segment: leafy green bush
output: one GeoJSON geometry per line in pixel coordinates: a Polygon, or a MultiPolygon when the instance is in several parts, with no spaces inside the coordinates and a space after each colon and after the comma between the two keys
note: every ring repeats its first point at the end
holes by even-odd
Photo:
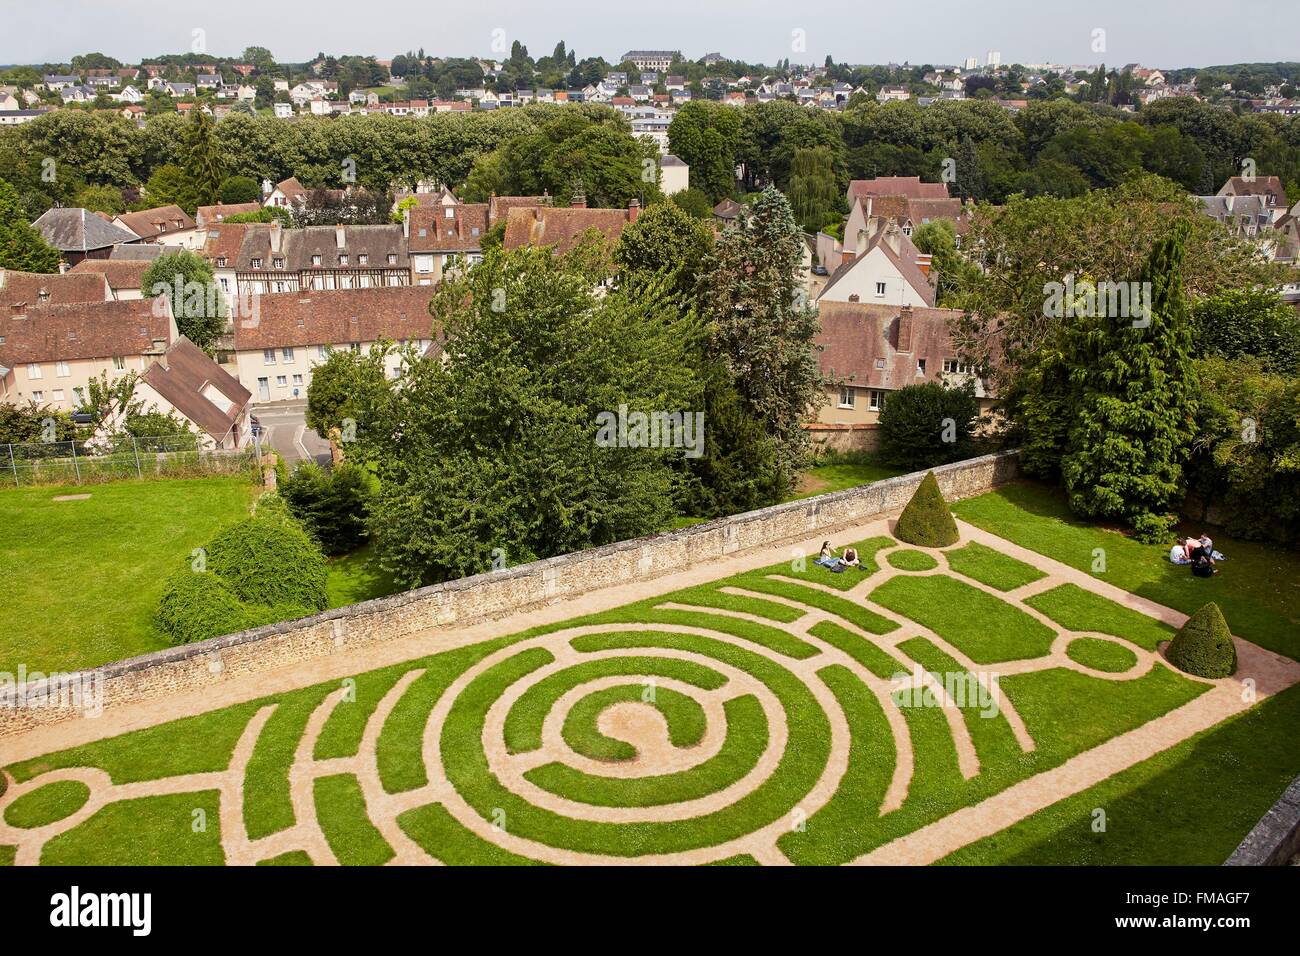
{"type": "Polygon", "coordinates": [[[1175,635],[1167,649],[1167,658],[1179,669],[1197,676],[1214,679],[1230,676],[1237,668],[1237,657],[1235,647],[1227,624],[1217,604],[1211,601],[1195,612],[1175,635]]]}
{"type": "Polygon", "coordinates": [[[327,607],[326,579],[327,567],[320,549],[304,529],[294,522],[250,518],[229,527],[212,539],[206,547],[207,569],[218,576],[241,601],[276,606],[290,606],[316,611],[327,607]]]}
{"type": "Polygon", "coordinates": [[[933,472],[928,472],[923,479],[899,518],[894,531],[894,536],[901,541],[923,547],[938,548],[947,546],[957,542],[959,536],[955,521],[941,492],[933,472]]]}
{"type": "Polygon", "coordinates": [[[372,479],[362,468],[344,462],[327,472],[314,463],[301,464],[279,487],[279,493],[291,513],[319,543],[324,553],[331,556],[349,553],[360,547],[367,538],[366,521],[372,489],[372,479]]]}
{"type": "Polygon", "coordinates": [[[956,461],[968,456],[972,447],[973,422],[979,411],[972,382],[958,388],[948,388],[936,381],[902,387],[890,394],[880,415],[880,454],[885,461],[894,466],[915,470],[956,461]]]}
{"type": "Polygon", "coordinates": [[[155,615],[155,624],[176,644],[189,643],[243,630],[248,626],[249,617],[242,602],[217,575],[207,572],[199,572],[186,567],[175,572],[167,581],[155,615]]]}

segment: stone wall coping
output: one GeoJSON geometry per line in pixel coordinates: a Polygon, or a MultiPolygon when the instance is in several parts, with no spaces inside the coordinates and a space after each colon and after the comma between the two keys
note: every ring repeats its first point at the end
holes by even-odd
{"type": "Polygon", "coordinates": [[[1297,776],[1226,861],[1224,866],[1276,866],[1287,865],[1290,859],[1300,851],[1300,776],[1297,776]]]}

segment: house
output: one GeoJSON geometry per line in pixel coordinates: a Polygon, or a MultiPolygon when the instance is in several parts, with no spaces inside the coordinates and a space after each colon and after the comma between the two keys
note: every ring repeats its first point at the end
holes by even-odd
{"type": "Polygon", "coordinates": [[[632,62],[640,71],[666,71],[674,61],[682,59],[680,51],[674,50],[630,50],[623,55],[619,62],[621,63],[632,62]]]}
{"type": "Polygon", "coordinates": [[[256,213],[263,208],[260,202],[254,201],[245,203],[225,204],[219,203],[215,205],[197,207],[194,221],[197,229],[204,230],[210,226],[218,224],[231,215],[250,213],[256,213]]]}
{"type": "MultiPolygon", "coordinates": [[[[67,276],[102,278],[106,282],[109,292],[107,298],[119,301],[137,300],[144,297],[143,288],[143,276],[154,261],[145,259],[85,259],[68,271],[67,276]]],[[[153,246],[161,251],[162,247],[153,246]]]]}
{"type": "Polygon", "coordinates": [[[288,119],[294,115],[294,110],[292,104],[277,102],[272,107],[275,118],[282,119],[288,119]]]}
{"type": "Polygon", "coordinates": [[[818,298],[818,302],[858,302],[897,306],[934,307],[936,299],[936,291],[930,276],[930,257],[919,252],[896,224],[879,224],[872,232],[864,228],[851,240],[847,233],[842,264],[832,271],[818,298]]]}
{"type": "Polygon", "coordinates": [[[721,201],[713,208],[713,215],[716,223],[722,228],[736,223],[745,211],[746,207],[734,200],[729,198],[721,201]]]}
{"type": "MultiPolygon", "coordinates": [[[[314,368],[326,360],[332,350],[364,351],[383,338],[423,350],[432,337],[432,321],[427,308],[433,291],[426,287],[409,285],[400,287],[298,292],[264,295],[259,299],[257,321],[236,321],[234,332],[234,363],[239,381],[254,392],[259,402],[306,397],[314,368]]],[[[399,356],[393,355],[386,362],[386,374],[393,378],[402,364],[399,356]]]]}
{"type": "Polygon", "coordinates": [[[16,111],[22,109],[22,104],[12,89],[0,89],[0,112],[16,111]]]}
{"type": "Polygon", "coordinates": [[[950,198],[947,183],[932,183],[922,182],[919,177],[877,177],[869,180],[854,180],[850,182],[846,197],[847,202],[851,207],[855,197],[871,195],[878,196],[901,196],[913,199],[945,199],[950,198]]]}
{"type": "Polygon", "coordinates": [[[175,98],[184,97],[194,97],[196,94],[196,88],[195,84],[184,82],[167,82],[164,87],[167,93],[175,98]]]}
{"type": "Polygon", "coordinates": [[[251,434],[249,419],[251,392],[184,336],[177,336],[166,349],[148,365],[136,386],[134,400],[165,414],[174,413],[187,422],[197,434],[201,447],[236,449],[244,446],[251,434]]]}
{"type": "Polygon", "coordinates": [[[284,293],[312,290],[361,289],[402,286],[411,284],[411,264],[401,224],[314,226],[298,229],[285,229],[279,222],[267,224],[228,224],[208,228],[201,254],[212,262],[217,283],[229,301],[267,293],[284,293]]]}
{"type": "Polygon", "coordinates": [[[129,104],[138,104],[142,102],[144,98],[143,94],[133,85],[128,85],[119,92],[114,94],[112,98],[118,102],[129,104]]]}
{"type": "Polygon", "coordinates": [[[47,74],[43,76],[43,83],[46,89],[52,92],[58,92],[68,87],[79,85],[81,81],[79,76],[73,75],[47,74]]]}
{"type": "Polygon", "coordinates": [[[660,188],[664,195],[671,195],[689,189],[689,165],[676,156],[670,153],[666,153],[659,158],[660,176],[660,188]]]}
{"type": "Polygon", "coordinates": [[[881,88],[876,97],[877,101],[883,104],[892,101],[905,101],[911,98],[911,94],[905,87],[886,85],[881,88]]]}
{"type": "Polygon", "coordinates": [[[19,110],[0,111],[0,126],[14,126],[33,121],[44,115],[49,111],[45,109],[23,109],[19,110]]]}
{"type": "Polygon", "coordinates": [[[8,269],[0,269],[0,313],[17,306],[49,304],[63,304],[79,302],[103,302],[112,298],[107,282],[102,275],[71,272],[64,274],[29,273],[8,269]]]}
{"type": "Polygon", "coordinates": [[[295,177],[290,177],[272,187],[268,181],[264,181],[263,186],[264,197],[262,205],[267,207],[292,208],[295,204],[305,200],[307,191],[295,177]]]}
{"type": "Polygon", "coordinates": [[[77,85],[62,88],[59,92],[62,101],[65,105],[71,103],[81,103],[93,101],[96,97],[96,91],[87,86],[77,85]]]}
{"type": "Polygon", "coordinates": [[[218,74],[201,74],[196,75],[196,85],[198,89],[205,90],[217,90],[223,83],[222,77],[218,74]]]}
{"type": "Polygon", "coordinates": [[[1288,202],[1284,186],[1279,176],[1257,176],[1251,177],[1235,176],[1229,178],[1217,193],[1218,197],[1233,196],[1263,196],[1268,209],[1276,213],[1275,219],[1280,218],[1287,210],[1288,202]]]}
{"type": "Polygon", "coordinates": [[[154,242],[162,245],[192,247],[202,241],[202,237],[196,237],[196,222],[176,204],[119,214],[113,220],[114,225],[129,230],[145,242],[154,242]]]}
{"type": "Polygon", "coordinates": [[[47,211],[32,224],[49,245],[60,251],[64,260],[73,266],[84,258],[107,258],[114,247],[121,244],[139,242],[139,238],[135,233],[115,224],[95,213],[79,207],[67,208],[53,208],[47,211]]]}
{"type": "Polygon", "coordinates": [[[504,248],[510,250],[528,246],[549,248],[561,255],[577,247],[589,234],[598,234],[608,241],[617,240],[628,223],[636,220],[640,211],[638,200],[632,200],[627,209],[586,208],[585,198],[578,197],[568,208],[542,206],[510,208],[506,221],[504,248]]]}
{"type": "Polygon", "coordinates": [[[178,335],[168,298],[154,300],[8,304],[0,312],[0,401],[22,405],[30,401],[69,411],[83,403],[90,379],[106,374],[111,380],[129,372],[144,373],[153,359],[162,354],[178,335]]]}
{"type": "MultiPolygon", "coordinates": [[[[844,237],[856,237],[863,231],[873,232],[882,225],[896,225],[909,239],[920,226],[938,220],[947,220],[953,224],[958,248],[970,227],[973,207],[968,207],[959,199],[918,199],[905,196],[878,196],[869,194],[864,196],[855,196],[850,202],[850,213],[845,223],[843,233],[844,237]]],[[[817,260],[829,270],[833,270],[843,263],[844,243],[825,232],[818,232],[816,239],[817,260]]]]}
{"type": "Polygon", "coordinates": [[[489,227],[489,203],[473,204],[457,203],[449,205],[418,205],[405,210],[402,231],[409,251],[413,280],[420,285],[431,285],[440,281],[447,272],[462,263],[472,265],[482,260],[482,239],[489,227]]]}
{"type": "Polygon", "coordinates": [[[911,384],[938,382],[954,387],[973,380],[981,413],[987,413],[994,402],[985,379],[959,355],[949,336],[950,325],[964,314],[959,310],[862,303],[822,302],[818,304],[821,329],[816,339],[820,369],[827,382],[827,403],[819,407],[817,420],[805,426],[815,441],[846,450],[867,450],[875,447],[879,418],[890,393],[911,384]]]}

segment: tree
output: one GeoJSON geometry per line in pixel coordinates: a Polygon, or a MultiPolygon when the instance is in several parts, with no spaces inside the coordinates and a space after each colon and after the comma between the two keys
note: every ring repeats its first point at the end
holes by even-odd
{"type": "Polygon", "coordinates": [[[705,260],[713,248],[713,232],[709,226],[691,217],[672,203],[660,202],[641,213],[635,221],[626,226],[616,246],[615,260],[624,279],[665,276],[673,290],[681,296],[684,305],[693,306],[695,294],[705,260]]]}
{"type": "Polygon", "coordinates": [[[1237,668],[1236,648],[1229,628],[1217,603],[1209,602],[1196,611],[1175,634],[1166,651],[1170,662],[1184,672],[1208,679],[1218,679],[1230,676],[1237,668]]]}
{"type": "Polygon", "coordinates": [[[146,297],[168,296],[178,331],[201,349],[211,352],[217,340],[224,330],[227,316],[223,297],[217,286],[212,265],[208,260],[189,250],[181,249],[174,252],[167,252],[157,258],[143,274],[141,287],[146,297]]]}
{"type": "Polygon", "coordinates": [[[443,354],[413,359],[380,420],[358,433],[380,481],[371,528],[380,564],[406,586],[424,584],[640,535],[667,526],[673,514],[674,460],[689,454],[684,428],[675,432],[684,441],[654,440],[636,426],[633,413],[691,414],[699,399],[686,348],[696,335],[667,294],[647,286],[632,296],[617,288],[597,296],[584,273],[546,250],[524,249],[509,253],[493,252],[469,272],[437,287],[431,308],[443,354]],[[630,430],[610,435],[606,415],[622,416],[630,430]]]}
{"type": "Polygon", "coordinates": [[[805,231],[815,233],[840,216],[840,210],[843,204],[842,194],[835,177],[831,150],[825,146],[809,149],[799,149],[795,151],[790,173],[788,195],[796,219],[805,231]]]}
{"type": "Polygon", "coordinates": [[[6,180],[0,179],[0,268],[37,273],[54,273],[58,271],[60,256],[28,222],[21,208],[17,192],[6,180]]]}
{"type": "Polygon", "coordinates": [[[931,256],[931,276],[935,278],[937,306],[945,308],[960,308],[962,293],[980,280],[979,268],[973,264],[956,248],[956,225],[949,219],[936,219],[915,228],[910,240],[920,252],[931,256]]]}
{"type": "MultiPolygon", "coordinates": [[[[214,122],[209,114],[200,108],[192,109],[186,136],[186,156],[185,171],[196,205],[214,205],[220,198],[221,186],[225,177],[225,157],[216,136],[214,122]]],[[[187,213],[194,214],[194,208],[187,208],[187,213]]]]}
{"type": "Polygon", "coordinates": [[[1137,281],[1149,308],[1120,310],[1086,304],[1060,328],[1056,346],[1045,350],[1023,396],[1015,403],[1026,433],[1023,460],[1028,472],[1048,476],[1058,470],[1073,512],[1091,519],[1119,519],[1130,525],[1141,540],[1157,540],[1169,530],[1171,512],[1183,488],[1182,466],[1193,438],[1197,391],[1191,367],[1191,333],[1183,289],[1184,233],[1180,230],[1174,235],[1157,241],[1137,281]]]}
{"type": "Polygon", "coordinates": [[[731,195],[735,188],[735,167],[741,132],[741,124],[733,109],[715,103],[693,100],[678,110],[669,128],[670,150],[690,166],[692,182],[715,203],[731,195]]]}
{"type": "Polygon", "coordinates": [[[261,190],[256,179],[246,176],[232,176],[226,178],[220,186],[219,195],[220,202],[226,204],[235,204],[261,201],[261,190]]]}
{"type": "Polygon", "coordinates": [[[372,488],[371,481],[363,468],[343,461],[328,472],[312,461],[298,467],[277,489],[291,513],[319,543],[326,556],[346,554],[358,549],[366,540],[366,520],[372,488]]]}
{"type": "Polygon", "coordinates": [[[1230,359],[1242,356],[1256,356],[1264,370],[1294,376],[1300,369],[1300,313],[1282,300],[1278,291],[1265,288],[1229,289],[1228,291],[1201,300],[1194,308],[1194,335],[1197,353],[1202,356],[1215,355],[1230,359]]]}
{"type": "Polygon", "coordinates": [[[724,363],[749,412],[762,423],[776,444],[783,485],[788,489],[807,459],[809,442],[802,426],[822,398],[822,380],[812,344],[819,328],[815,311],[808,306],[801,278],[804,244],[787,199],[771,186],[754,201],[749,218],[723,234],[705,271],[707,278],[701,300],[708,336],[705,354],[724,363]]]}
{"type": "Polygon", "coordinates": [[[940,548],[956,543],[959,537],[958,529],[933,472],[927,472],[901,514],[894,528],[894,535],[898,540],[923,547],[940,548]]]}
{"type": "Polygon", "coordinates": [[[393,350],[390,342],[375,343],[365,354],[348,350],[331,350],[324,362],[315,368],[309,388],[305,419],[308,426],[322,436],[337,432],[341,441],[347,443],[357,440],[376,418],[386,401],[391,397],[392,385],[385,373],[386,360],[393,350]]]}
{"type": "Polygon", "coordinates": [[[890,394],[880,415],[880,452],[883,459],[892,465],[911,471],[956,461],[968,456],[972,442],[974,422],[978,412],[973,383],[957,388],[948,388],[936,381],[906,386],[890,394]]]}
{"type": "Polygon", "coordinates": [[[126,212],[126,205],[121,190],[111,186],[85,186],[76,193],[75,202],[77,206],[94,211],[103,212],[113,216],[126,212]]]}
{"type": "Polygon", "coordinates": [[[147,181],[142,202],[145,207],[176,205],[192,214],[201,203],[200,199],[186,170],[174,164],[167,163],[157,167],[147,181]]]}

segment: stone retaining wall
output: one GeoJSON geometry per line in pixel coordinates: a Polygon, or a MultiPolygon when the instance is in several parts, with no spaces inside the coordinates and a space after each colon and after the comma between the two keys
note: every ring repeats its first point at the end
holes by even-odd
{"type": "MultiPolygon", "coordinates": [[[[0,737],[83,715],[67,687],[87,687],[104,708],[196,691],[232,677],[263,672],[377,642],[389,641],[429,629],[503,616],[622,583],[648,580],[737,553],[791,542],[857,525],[904,507],[924,474],[912,473],[865,486],[793,502],[667,532],[435,585],[283,622],[115,662],[93,671],[0,687],[0,737]]],[[[1011,450],[934,469],[940,486],[949,501],[978,495],[1019,476],[1019,453],[1011,450]]]]}
{"type": "Polygon", "coordinates": [[[1276,866],[1287,865],[1300,851],[1300,777],[1296,777],[1274,805],[1246,837],[1224,864],[1228,866],[1276,866]]]}

